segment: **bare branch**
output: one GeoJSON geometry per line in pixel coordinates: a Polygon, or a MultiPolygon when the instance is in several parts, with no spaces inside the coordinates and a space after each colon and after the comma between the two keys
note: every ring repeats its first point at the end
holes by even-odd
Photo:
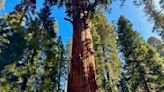
{"type": "Polygon", "coordinates": [[[73,25],[73,21],[71,19],[65,18],[64,17],[65,20],[71,22],[73,25]]]}

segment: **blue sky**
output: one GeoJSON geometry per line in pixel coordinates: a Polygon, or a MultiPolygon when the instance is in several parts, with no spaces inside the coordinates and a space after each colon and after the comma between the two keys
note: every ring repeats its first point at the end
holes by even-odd
{"type": "MultiPolygon", "coordinates": [[[[144,40],[146,40],[151,36],[155,36],[159,38],[160,38],[157,34],[152,32],[153,24],[153,22],[149,22],[148,23],[147,18],[144,13],[142,7],[140,7],[140,8],[133,5],[132,0],[127,0],[125,6],[121,8],[119,6],[120,3],[116,1],[117,2],[113,2],[112,6],[111,4],[112,12],[109,14],[106,13],[105,15],[110,23],[114,20],[117,21],[121,14],[122,15],[123,15],[130,20],[133,25],[133,28],[140,33],[144,40]]],[[[67,17],[65,13],[65,9],[63,8],[57,9],[59,8],[54,7],[52,12],[53,14],[53,15],[58,22],[58,35],[61,35],[62,37],[63,43],[66,44],[68,40],[72,37],[72,24],[67,21],[64,20],[64,17],[67,17]]],[[[16,4],[20,2],[20,0],[6,0],[5,7],[5,9],[1,11],[0,12],[0,16],[2,16],[6,13],[10,11],[12,11],[16,4]]],[[[37,6],[38,9],[41,8],[43,1],[44,0],[37,0],[38,3],[37,6]]],[[[157,1],[159,0],[155,0],[157,1]]]]}

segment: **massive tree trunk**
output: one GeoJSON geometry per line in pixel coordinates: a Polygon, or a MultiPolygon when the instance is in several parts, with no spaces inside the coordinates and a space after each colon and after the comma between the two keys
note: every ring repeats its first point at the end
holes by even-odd
{"type": "Polygon", "coordinates": [[[92,37],[90,28],[88,20],[89,20],[87,12],[83,11],[82,13],[78,6],[82,6],[82,4],[83,0],[73,0],[73,39],[72,54],[71,67],[69,76],[68,87],[68,92],[97,92],[97,86],[95,76],[95,63],[93,49],[92,37]]]}

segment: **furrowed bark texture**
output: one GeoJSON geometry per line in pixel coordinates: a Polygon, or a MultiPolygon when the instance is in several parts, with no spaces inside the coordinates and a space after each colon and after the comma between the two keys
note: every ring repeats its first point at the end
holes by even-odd
{"type": "MultiPolygon", "coordinates": [[[[84,1],[82,0],[73,0],[73,39],[72,54],[71,67],[69,76],[68,87],[68,92],[98,92],[95,76],[95,63],[93,49],[92,37],[90,28],[88,25],[90,24],[86,22],[90,19],[88,19],[88,16],[80,16],[80,14],[81,14],[77,8],[78,5],[82,5],[80,4],[84,1]]],[[[83,14],[84,15],[84,11],[83,14]]]]}

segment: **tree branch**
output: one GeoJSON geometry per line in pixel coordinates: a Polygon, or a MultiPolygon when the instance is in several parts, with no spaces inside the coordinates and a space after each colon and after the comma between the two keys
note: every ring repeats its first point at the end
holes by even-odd
{"type": "Polygon", "coordinates": [[[64,17],[65,20],[71,22],[73,25],[73,21],[71,19],[65,18],[64,17]]]}

